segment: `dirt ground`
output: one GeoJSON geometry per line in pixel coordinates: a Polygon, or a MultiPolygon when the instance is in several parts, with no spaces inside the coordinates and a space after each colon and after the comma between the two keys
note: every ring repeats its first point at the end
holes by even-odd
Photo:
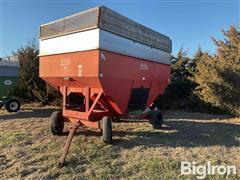
{"type": "Polygon", "coordinates": [[[200,113],[178,112],[164,112],[165,121],[163,129],[159,130],[155,130],[150,127],[147,120],[129,120],[123,119],[121,122],[113,123],[113,135],[114,143],[111,145],[105,145],[101,139],[101,135],[92,129],[80,128],[74,138],[67,158],[65,167],[61,169],[57,168],[58,161],[60,157],[62,148],[67,136],[68,129],[66,128],[63,136],[52,136],[49,129],[49,118],[52,112],[58,108],[52,107],[39,107],[32,105],[24,106],[20,113],[10,114],[4,110],[0,110],[0,179],[196,179],[196,175],[180,175],[180,167],[181,161],[194,161],[200,165],[205,165],[209,161],[215,165],[234,165],[238,168],[236,175],[223,176],[217,175],[207,176],[208,179],[239,179],[240,167],[240,119],[222,115],[213,115],[200,113]]]}

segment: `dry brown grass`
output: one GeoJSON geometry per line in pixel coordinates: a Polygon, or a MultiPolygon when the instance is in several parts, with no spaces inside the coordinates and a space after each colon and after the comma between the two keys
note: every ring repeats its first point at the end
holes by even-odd
{"type": "MultiPolygon", "coordinates": [[[[49,129],[49,117],[51,113],[56,108],[50,107],[40,108],[36,106],[25,106],[22,111],[16,114],[9,114],[3,110],[0,110],[0,126],[1,130],[0,155],[0,179],[91,179],[187,179],[195,179],[195,176],[180,176],[180,161],[195,161],[199,164],[205,164],[208,160],[214,164],[233,165],[240,167],[240,119],[223,116],[217,116],[199,113],[169,112],[165,113],[166,121],[162,130],[152,130],[147,121],[133,121],[123,120],[122,122],[113,124],[114,136],[114,144],[105,146],[98,133],[85,128],[80,128],[75,136],[64,168],[58,170],[57,165],[66,136],[51,136],[49,129]]],[[[239,179],[239,168],[238,175],[226,177],[230,179],[239,179]]],[[[219,176],[209,176],[208,178],[212,179],[227,178],[219,176]]]]}

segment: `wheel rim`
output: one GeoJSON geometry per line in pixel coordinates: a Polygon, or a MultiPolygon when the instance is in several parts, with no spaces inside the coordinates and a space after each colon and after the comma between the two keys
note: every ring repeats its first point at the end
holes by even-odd
{"type": "Polygon", "coordinates": [[[16,102],[11,102],[9,106],[10,108],[10,109],[14,111],[18,109],[18,103],[16,102]]]}

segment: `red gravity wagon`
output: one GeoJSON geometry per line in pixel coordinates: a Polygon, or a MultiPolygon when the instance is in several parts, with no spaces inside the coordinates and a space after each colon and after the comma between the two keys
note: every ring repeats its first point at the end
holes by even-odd
{"type": "Polygon", "coordinates": [[[67,139],[60,162],[60,166],[62,166],[69,148],[74,132],[78,127],[83,125],[98,128],[103,134],[103,141],[108,144],[112,142],[112,121],[124,117],[137,117],[129,113],[140,109],[144,111],[138,117],[149,118],[154,127],[161,127],[163,121],[161,112],[153,105],[154,100],[158,95],[162,93],[169,83],[170,71],[171,47],[171,42],[170,38],[133,21],[128,18],[121,15],[108,8],[101,6],[45,24],[40,27],[40,77],[53,87],[62,93],[63,97],[63,107],[62,111],[54,112],[51,117],[51,130],[53,135],[59,135],[63,132],[64,122],[71,122],[70,132],[67,139]]]}

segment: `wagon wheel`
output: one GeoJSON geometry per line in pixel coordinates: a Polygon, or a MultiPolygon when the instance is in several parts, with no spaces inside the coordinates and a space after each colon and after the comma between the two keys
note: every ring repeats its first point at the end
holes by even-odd
{"type": "Polygon", "coordinates": [[[2,102],[0,102],[0,108],[1,110],[3,106],[4,106],[2,102]]]}
{"type": "Polygon", "coordinates": [[[18,100],[14,99],[10,99],[12,100],[8,100],[5,104],[4,106],[7,111],[11,113],[12,112],[18,112],[20,108],[20,104],[18,100]]]}
{"type": "Polygon", "coordinates": [[[157,111],[152,111],[151,117],[149,121],[152,126],[154,129],[158,129],[162,128],[163,122],[163,116],[160,110],[155,110],[157,111]]]}
{"type": "Polygon", "coordinates": [[[112,118],[112,121],[115,122],[120,122],[121,118],[120,116],[116,116],[112,118]]]}
{"type": "Polygon", "coordinates": [[[102,130],[103,136],[103,140],[105,143],[106,144],[111,144],[112,142],[112,118],[110,116],[106,116],[102,118],[102,128],[103,132],[102,130]]]}
{"type": "Polygon", "coordinates": [[[53,112],[50,118],[50,123],[51,133],[54,135],[61,135],[63,133],[64,125],[64,119],[62,115],[62,112],[60,111],[56,111],[54,112],[53,112]]]}

